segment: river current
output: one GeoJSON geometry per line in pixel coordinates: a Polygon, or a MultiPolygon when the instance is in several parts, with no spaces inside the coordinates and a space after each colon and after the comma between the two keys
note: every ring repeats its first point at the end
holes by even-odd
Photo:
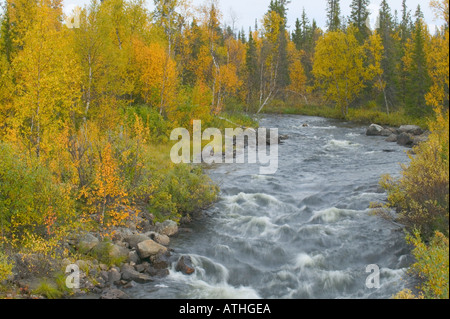
{"type": "Polygon", "coordinates": [[[378,186],[382,174],[400,175],[400,163],[408,163],[407,149],[394,143],[386,143],[382,137],[369,137],[365,135],[366,127],[340,121],[315,117],[267,115],[260,120],[260,127],[278,128],[280,134],[286,134],[290,137],[279,147],[279,169],[274,175],[259,175],[258,167],[253,164],[221,164],[209,169],[208,174],[221,187],[220,200],[191,225],[193,232],[182,232],[171,241],[175,263],[179,256],[190,255],[196,272],[189,276],[175,271],[175,264],[170,270],[169,276],[144,285],[138,285],[126,292],[133,298],[158,299],[264,298],[269,299],[390,298],[393,294],[409,286],[406,271],[411,262],[410,249],[405,243],[403,231],[397,226],[371,213],[370,202],[384,202],[387,194],[378,186]],[[374,274],[367,269],[368,264],[379,267],[379,289],[366,286],[367,277],[374,274]]]}

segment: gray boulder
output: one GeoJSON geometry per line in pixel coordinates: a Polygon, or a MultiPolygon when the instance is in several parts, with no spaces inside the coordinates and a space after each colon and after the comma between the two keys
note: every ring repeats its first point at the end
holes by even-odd
{"type": "Polygon", "coordinates": [[[159,252],[158,254],[154,255],[149,258],[151,262],[152,267],[159,270],[160,269],[165,269],[169,267],[170,263],[170,253],[168,252],[159,252]]]}
{"type": "Polygon", "coordinates": [[[396,134],[392,134],[384,141],[389,142],[397,142],[398,136],[396,134]]]}
{"type": "Polygon", "coordinates": [[[87,252],[91,250],[93,248],[99,243],[99,239],[93,235],[89,233],[85,233],[79,237],[77,242],[76,247],[83,252],[87,252]]]}
{"type": "Polygon", "coordinates": [[[388,137],[392,134],[392,131],[389,129],[384,128],[380,133],[381,136],[388,137]]]}
{"type": "Polygon", "coordinates": [[[124,292],[118,289],[114,288],[110,288],[105,290],[104,290],[101,296],[100,295],[100,299],[111,299],[109,300],[118,299],[129,299],[129,296],[124,292]]]}
{"type": "Polygon", "coordinates": [[[112,244],[109,254],[110,257],[116,259],[120,259],[127,260],[129,255],[129,251],[127,248],[114,244],[112,244]]]}
{"type": "Polygon", "coordinates": [[[141,261],[137,252],[138,251],[133,250],[129,252],[128,258],[129,262],[134,262],[135,264],[139,264],[141,261]]]}
{"type": "Polygon", "coordinates": [[[148,275],[139,272],[134,269],[134,267],[128,264],[125,264],[122,268],[121,270],[122,274],[122,279],[126,281],[134,281],[138,283],[147,283],[153,281],[151,277],[148,275]]]}
{"type": "Polygon", "coordinates": [[[171,236],[175,235],[178,231],[178,227],[177,223],[171,220],[167,220],[162,223],[156,223],[156,231],[161,234],[164,235],[171,236]]]}
{"type": "Polygon", "coordinates": [[[169,236],[150,231],[144,234],[149,237],[149,238],[162,245],[167,246],[170,244],[170,240],[169,236]]]}
{"type": "Polygon", "coordinates": [[[366,135],[369,136],[380,136],[384,128],[382,126],[375,124],[371,124],[373,125],[370,125],[366,132],[366,135]]]}
{"type": "Polygon", "coordinates": [[[192,266],[192,261],[190,256],[182,256],[178,261],[175,269],[176,271],[181,272],[184,274],[189,275],[193,274],[195,271],[195,269],[193,265],[192,266]]]}
{"type": "Polygon", "coordinates": [[[143,234],[134,234],[132,235],[127,237],[123,240],[129,244],[130,248],[136,249],[138,244],[141,242],[151,239],[151,238],[143,234]]]}
{"type": "Polygon", "coordinates": [[[397,139],[397,144],[402,145],[400,146],[404,146],[411,147],[412,146],[414,142],[413,137],[411,134],[404,132],[400,134],[397,139]]]}
{"type": "Polygon", "coordinates": [[[116,284],[116,283],[120,282],[122,276],[120,272],[117,268],[113,267],[108,273],[108,280],[107,280],[110,285],[116,284]]]}
{"type": "Polygon", "coordinates": [[[167,252],[167,248],[161,245],[150,239],[139,243],[137,246],[137,251],[141,259],[149,258],[149,257],[157,254],[160,252],[167,252]]]}
{"type": "Polygon", "coordinates": [[[424,132],[423,131],[419,126],[413,125],[403,125],[398,129],[400,134],[402,133],[406,133],[414,135],[420,135],[424,132]]]}
{"type": "Polygon", "coordinates": [[[101,258],[114,259],[118,260],[121,259],[126,260],[128,259],[129,251],[127,248],[108,242],[101,242],[95,246],[92,250],[93,253],[97,256],[101,258]]]}

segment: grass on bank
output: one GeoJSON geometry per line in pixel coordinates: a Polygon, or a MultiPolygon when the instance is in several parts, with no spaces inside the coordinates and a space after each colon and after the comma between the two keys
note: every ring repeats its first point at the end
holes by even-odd
{"type": "Polygon", "coordinates": [[[365,125],[369,125],[374,123],[385,126],[398,127],[402,125],[417,125],[424,129],[428,129],[428,117],[415,117],[408,114],[402,109],[390,112],[389,116],[385,111],[380,109],[372,103],[368,103],[367,105],[360,108],[350,108],[347,115],[344,119],[340,110],[331,106],[320,104],[294,104],[284,102],[279,100],[275,100],[263,111],[268,114],[286,114],[297,115],[314,116],[337,119],[342,119],[365,125]]]}

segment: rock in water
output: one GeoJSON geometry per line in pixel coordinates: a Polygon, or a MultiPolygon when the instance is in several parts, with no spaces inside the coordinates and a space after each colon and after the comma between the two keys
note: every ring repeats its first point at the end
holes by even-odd
{"type": "Polygon", "coordinates": [[[137,246],[137,251],[141,259],[144,259],[157,254],[160,252],[166,253],[167,249],[167,248],[161,245],[150,239],[139,243],[137,246]]]}
{"type": "Polygon", "coordinates": [[[366,134],[368,136],[380,136],[384,128],[382,126],[375,124],[373,124],[367,129],[366,134]]]}
{"type": "Polygon", "coordinates": [[[419,126],[413,125],[404,125],[400,127],[399,130],[400,133],[406,133],[414,135],[420,135],[424,132],[423,131],[419,126]]]}
{"type": "Polygon", "coordinates": [[[384,141],[389,142],[397,142],[397,141],[398,138],[396,134],[392,134],[384,141]]]}
{"type": "Polygon", "coordinates": [[[189,256],[182,256],[177,263],[175,270],[181,272],[187,275],[190,275],[194,273],[195,272],[195,268],[193,267],[191,257],[189,256]]]}
{"type": "Polygon", "coordinates": [[[392,131],[389,129],[382,129],[382,131],[380,133],[381,136],[388,137],[392,134],[392,131]]]}
{"type": "Polygon", "coordinates": [[[414,141],[412,136],[410,134],[403,132],[398,136],[397,141],[398,144],[404,146],[412,146],[414,141]]]}

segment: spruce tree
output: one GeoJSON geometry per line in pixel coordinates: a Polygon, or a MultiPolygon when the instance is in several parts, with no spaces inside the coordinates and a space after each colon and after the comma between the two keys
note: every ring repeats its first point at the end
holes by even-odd
{"type": "Polygon", "coordinates": [[[248,93],[247,104],[249,105],[253,104],[256,94],[258,90],[258,78],[259,80],[258,73],[259,73],[258,68],[258,56],[256,44],[253,35],[251,28],[250,27],[249,34],[247,43],[246,60],[246,64],[247,77],[248,93]]]}
{"type": "Polygon", "coordinates": [[[328,0],[327,7],[327,22],[326,24],[328,31],[336,31],[340,29],[341,25],[341,16],[340,18],[341,13],[339,0],[328,0]]]}
{"type": "Polygon", "coordinates": [[[361,43],[367,38],[369,33],[369,29],[367,26],[367,22],[369,15],[368,7],[370,3],[370,0],[353,0],[350,6],[351,8],[351,13],[349,19],[349,24],[352,24],[357,27],[358,31],[357,38],[361,43]]]}
{"type": "Polygon", "coordinates": [[[407,93],[405,101],[408,109],[411,114],[418,116],[426,115],[430,110],[426,104],[425,95],[429,90],[431,84],[428,71],[427,60],[425,49],[426,41],[426,35],[427,31],[423,19],[423,15],[419,4],[415,16],[416,20],[412,32],[412,56],[408,71],[406,85],[407,93]]]}
{"type": "Polygon", "coordinates": [[[383,70],[383,77],[386,83],[385,94],[385,99],[391,108],[397,104],[399,79],[397,70],[397,66],[400,62],[400,54],[397,43],[394,36],[394,28],[395,22],[391,13],[391,9],[388,4],[387,0],[383,0],[380,7],[379,14],[377,31],[381,37],[384,50],[383,58],[381,62],[381,66],[383,70]]]}

